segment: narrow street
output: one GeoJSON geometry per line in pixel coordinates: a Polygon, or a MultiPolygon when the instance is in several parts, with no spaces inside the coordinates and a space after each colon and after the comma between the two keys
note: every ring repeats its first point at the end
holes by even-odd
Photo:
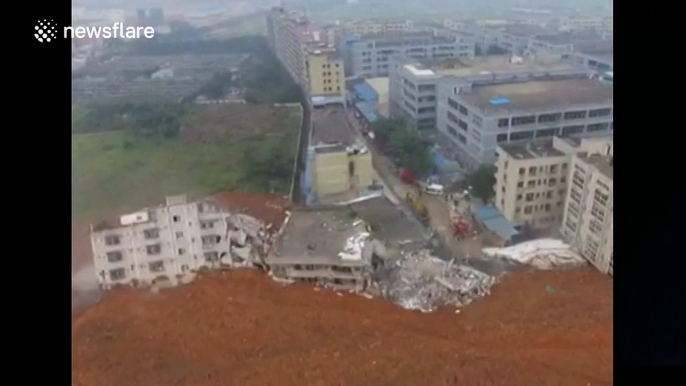
{"type": "MultiPolygon", "coordinates": [[[[450,207],[444,196],[436,196],[422,193],[421,199],[427,208],[430,216],[430,225],[444,241],[454,257],[461,258],[477,257],[481,255],[482,243],[482,236],[478,235],[464,240],[459,240],[453,236],[451,228],[450,207]]],[[[417,187],[403,183],[398,176],[398,170],[392,161],[378,151],[362,133],[361,128],[352,111],[348,110],[346,117],[350,128],[356,138],[367,146],[372,155],[373,166],[381,180],[387,193],[403,203],[408,192],[419,194],[417,187]]]]}

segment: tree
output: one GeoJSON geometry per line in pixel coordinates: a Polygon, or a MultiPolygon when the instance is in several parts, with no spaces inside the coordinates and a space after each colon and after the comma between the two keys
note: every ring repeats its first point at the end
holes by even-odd
{"type": "Polygon", "coordinates": [[[146,103],[136,106],[133,111],[133,117],[132,132],[136,135],[148,138],[158,137],[169,138],[175,137],[179,134],[181,118],[183,114],[182,106],[178,105],[151,105],[146,103]]]}
{"type": "Polygon", "coordinates": [[[472,194],[482,200],[486,205],[496,193],[494,191],[496,167],[494,165],[484,164],[468,176],[468,181],[472,188],[472,194]]]}
{"type": "Polygon", "coordinates": [[[409,169],[420,174],[425,174],[430,172],[433,166],[429,149],[430,147],[430,142],[420,136],[417,131],[409,127],[405,121],[400,119],[380,119],[374,123],[372,127],[375,135],[386,147],[386,154],[391,157],[398,160],[399,165],[404,168],[409,169]]]}

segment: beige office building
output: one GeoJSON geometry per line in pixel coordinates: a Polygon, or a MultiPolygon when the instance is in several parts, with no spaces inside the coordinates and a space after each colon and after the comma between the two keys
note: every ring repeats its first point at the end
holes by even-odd
{"type": "Polygon", "coordinates": [[[536,229],[557,227],[562,223],[565,201],[567,196],[570,166],[573,155],[581,153],[605,153],[612,148],[612,137],[585,138],[584,139],[555,137],[551,140],[545,140],[522,144],[504,144],[497,147],[496,174],[496,206],[507,220],[517,225],[527,226],[536,229]]]}
{"type": "Polygon", "coordinates": [[[563,236],[588,260],[602,272],[612,276],[613,272],[613,152],[611,147],[605,154],[580,154],[573,157],[570,170],[570,183],[568,197],[565,207],[562,229],[563,236]]]}

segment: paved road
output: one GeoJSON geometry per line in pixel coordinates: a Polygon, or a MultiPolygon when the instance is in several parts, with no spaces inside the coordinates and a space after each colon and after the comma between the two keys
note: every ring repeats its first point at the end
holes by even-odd
{"type": "MultiPolygon", "coordinates": [[[[458,240],[452,235],[449,203],[441,196],[435,196],[423,194],[422,199],[429,212],[430,218],[430,226],[443,238],[453,257],[462,258],[480,256],[482,247],[482,237],[478,235],[472,239],[458,240]]],[[[348,122],[358,140],[363,141],[367,144],[372,154],[373,165],[389,194],[394,195],[399,201],[403,202],[408,192],[418,194],[418,189],[414,186],[403,183],[399,178],[397,168],[387,157],[383,155],[362,136],[360,127],[352,112],[348,111],[348,122]]]]}

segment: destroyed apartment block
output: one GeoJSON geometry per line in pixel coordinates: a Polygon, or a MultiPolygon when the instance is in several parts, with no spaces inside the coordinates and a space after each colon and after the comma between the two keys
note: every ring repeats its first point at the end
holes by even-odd
{"type": "Polygon", "coordinates": [[[96,274],[102,287],[106,289],[118,284],[144,285],[167,279],[173,283],[183,282],[183,276],[199,270],[229,268],[236,266],[263,265],[262,257],[268,253],[270,244],[276,230],[249,215],[228,210],[211,198],[190,202],[183,196],[167,197],[165,205],[145,209],[138,212],[103,221],[91,227],[91,240],[96,274]]]}
{"type": "Polygon", "coordinates": [[[283,236],[277,239],[272,252],[265,261],[273,278],[279,281],[312,283],[337,290],[361,291],[370,290],[373,270],[389,257],[398,256],[403,252],[418,248],[426,243],[425,229],[410,215],[404,213],[382,196],[335,207],[309,208],[292,212],[283,236]]]}

